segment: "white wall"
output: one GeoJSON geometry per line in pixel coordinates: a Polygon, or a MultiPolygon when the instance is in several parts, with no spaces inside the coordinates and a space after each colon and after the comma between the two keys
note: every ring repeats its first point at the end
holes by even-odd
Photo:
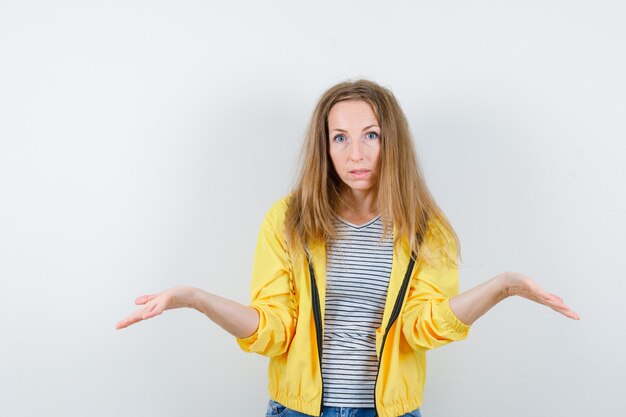
{"type": "Polygon", "coordinates": [[[234,339],[197,312],[180,309],[122,331],[113,330],[116,322],[132,311],[135,296],[187,283],[246,303],[257,228],[268,207],[290,189],[301,138],[316,100],[327,87],[346,78],[367,77],[393,89],[408,115],[429,186],[453,223],[462,241],[461,288],[467,289],[505,270],[523,271],[563,298],[583,317],[578,323],[524,300],[506,300],[473,326],[469,339],[431,352],[423,416],[465,416],[481,417],[623,415],[626,381],[622,303],[625,287],[623,267],[625,183],[626,37],[623,1],[539,1],[345,2],[109,1],[4,1],[0,5],[0,416],[168,416],[263,415],[266,404],[266,358],[241,352],[234,339]]]}

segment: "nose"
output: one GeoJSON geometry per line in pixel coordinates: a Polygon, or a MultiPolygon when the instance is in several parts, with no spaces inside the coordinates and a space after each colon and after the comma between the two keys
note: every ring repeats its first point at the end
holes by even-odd
{"type": "Polygon", "coordinates": [[[351,142],[352,147],[351,145],[350,159],[353,161],[360,161],[362,158],[363,160],[361,148],[362,145],[360,140],[355,140],[351,142]]]}

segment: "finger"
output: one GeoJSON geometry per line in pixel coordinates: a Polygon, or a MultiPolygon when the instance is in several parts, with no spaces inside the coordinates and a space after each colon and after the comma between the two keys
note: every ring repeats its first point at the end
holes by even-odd
{"type": "Polygon", "coordinates": [[[163,312],[162,310],[155,310],[145,314],[144,315],[142,318],[145,320],[150,319],[157,316],[163,312]]]}
{"type": "Polygon", "coordinates": [[[140,305],[144,304],[154,299],[157,295],[158,294],[146,294],[148,295],[143,295],[139,297],[135,300],[135,304],[140,305]]]}
{"type": "Polygon", "coordinates": [[[528,299],[545,305],[569,318],[576,320],[580,319],[579,315],[573,311],[571,309],[568,305],[566,305],[562,299],[554,294],[548,293],[542,290],[539,286],[529,285],[528,291],[518,294],[528,299]]]}
{"type": "Polygon", "coordinates": [[[562,298],[554,294],[549,294],[549,295],[551,299],[551,303],[555,305],[559,306],[568,310],[571,310],[570,306],[567,305],[562,298]]]}
{"type": "Polygon", "coordinates": [[[553,309],[569,318],[576,320],[580,320],[580,316],[569,307],[569,306],[563,304],[559,306],[552,306],[553,309]]]}
{"type": "Polygon", "coordinates": [[[159,315],[163,312],[159,309],[155,309],[154,311],[147,313],[143,316],[143,319],[149,319],[159,315]]]}
{"type": "Polygon", "coordinates": [[[138,320],[134,319],[124,319],[116,324],[116,329],[123,329],[128,327],[133,324],[138,323],[136,322],[141,321],[141,319],[138,320]]]}
{"type": "Polygon", "coordinates": [[[117,324],[115,328],[121,329],[129,326],[143,320],[143,317],[150,308],[152,306],[146,306],[136,311],[117,324]]]}
{"type": "Polygon", "coordinates": [[[154,304],[149,308],[145,309],[145,310],[142,315],[142,318],[145,319],[152,317],[157,314],[153,314],[159,310],[158,308],[158,304],[154,304]]]}
{"type": "Polygon", "coordinates": [[[567,317],[571,318],[575,320],[580,320],[580,316],[569,307],[568,306],[566,311],[561,314],[563,314],[567,317]]]}
{"type": "Polygon", "coordinates": [[[558,298],[549,297],[548,299],[547,297],[547,303],[551,306],[555,306],[569,309],[569,308],[564,302],[562,299],[558,298]]]}
{"type": "Polygon", "coordinates": [[[548,294],[548,295],[555,300],[556,300],[562,303],[564,302],[562,298],[561,298],[555,294],[551,293],[548,294]]]}
{"type": "Polygon", "coordinates": [[[580,320],[580,316],[578,314],[571,310],[567,310],[565,311],[559,311],[560,313],[569,318],[576,320],[580,320]]]}
{"type": "Polygon", "coordinates": [[[552,307],[554,305],[560,304],[560,303],[548,294],[540,290],[534,289],[536,290],[520,293],[519,295],[532,301],[552,307]]]}
{"type": "Polygon", "coordinates": [[[535,282],[529,278],[523,281],[523,286],[520,290],[520,295],[524,296],[528,298],[533,296],[545,299],[549,297],[549,294],[541,287],[535,282]]]}
{"type": "Polygon", "coordinates": [[[167,303],[165,302],[161,302],[156,304],[155,304],[153,309],[148,313],[146,318],[149,318],[154,317],[163,313],[167,308],[167,303]]]}
{"type": "Polygon", "coordinates": [[[119,330],[127,327],[142,320],[141,318],[138,318],[134,316],[130,316],[117,323],[115,327],[119,330]]]}
{"type": "Polygon", "coordinates": [[[551,293],[549,293],[541,288],[537,288],[536,290],[535,288],[535,294],[539,295],[541,298],[551,303],[564,305],[564,303],[563,299],[555,294],[551,293]]]}
{"type": "Polygon", "coordinates": [[[575,320],[580,320],[580,316],[576,313],[572,311],[571,311],[567,313],[569,314],[564,314],[568,317],[575,320]]]}
{"type": "Polygon", "coordinates": [[[536,294],[525,294],[528,299],[544,305],[560,313],[565,314],[572,309],[565,304],[561,299],[557,299],[547,294],[543,296],[539,296],[536,294]]]}
{"type": "Polygon", "coordinates": [[[571,308],[567,305],[560,301],[553,300],[546,303],[545,304],[549,307],[563,314],[567,312],[571,311],[571,308]]]}

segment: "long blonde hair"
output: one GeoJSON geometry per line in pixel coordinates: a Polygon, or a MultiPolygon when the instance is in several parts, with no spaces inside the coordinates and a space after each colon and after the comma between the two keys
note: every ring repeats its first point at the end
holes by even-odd
{"type": "Polygon", "coordinates": [[[335,170],[329,155],[328,114],[335,103],[346,100],[359,100],[367,102],[373,109],[381,129],[381,149],[378,163],[379,173],[375,186],[377,202],[383,222],[384,237],[388,237],[396,225],[395,245],[399,244],[403,236],[407,238],[412,252],[428,261],[433,248],[421,245],[429,233],[429,242],[436,242],[437,249],[442,249],[447,258],[455,264],[460,254],[460,245],[457,235],[429,191],[419,167],[406,118],[397,101],[391,91],[371,81],[366,80],[345,81],[332,87],[323,94],[315,108],[303,145],[299,175],[290,195],[285,221],[285,231],[290,250],[301,250],[310,242],[328,241],[337,235],[333,220],[338,208],[347,203],[343,193],[345,186],[335,170]]]}

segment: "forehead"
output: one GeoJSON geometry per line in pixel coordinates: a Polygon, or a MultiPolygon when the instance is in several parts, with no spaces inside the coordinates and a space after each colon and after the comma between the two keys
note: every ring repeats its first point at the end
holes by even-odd
{"type": "Polygon", "coordinates": [[[332,106],[329,112],[328,119],[328,126],[330,130],[337,128],[341,129],[365,127],[365,126],[378,125],[378,122],[375,114],[370,104],[361,100],[345,100],[337,103],[332,106]]]}

